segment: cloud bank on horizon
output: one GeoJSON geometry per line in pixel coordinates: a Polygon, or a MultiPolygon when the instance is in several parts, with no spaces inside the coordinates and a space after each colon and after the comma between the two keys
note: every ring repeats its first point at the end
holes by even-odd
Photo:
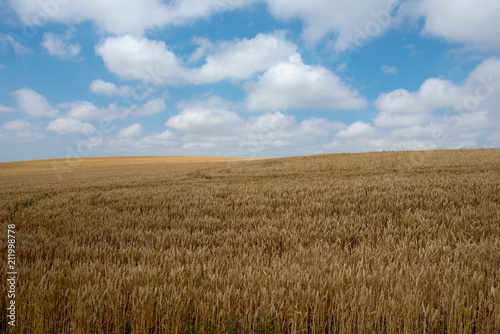
{"type": "Polygon", "coordinates": [[[500,2],[493,0],[376,0],[354,1],[332,0],[130,0],[125,3],[117,0],[9,0],[2,5],[0,43],[0,161],[52,158],[124,155],[203,155],[245,157],[275,157],[340,152],[458,148],[500,147],[500,19],[500,2]]]}

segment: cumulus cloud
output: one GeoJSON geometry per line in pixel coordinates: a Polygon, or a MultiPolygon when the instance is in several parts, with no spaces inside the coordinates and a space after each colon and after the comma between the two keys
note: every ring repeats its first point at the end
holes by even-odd
{"type": "MultiPolygon", "coordinates": [[[[216,156],[222,154],[235,156],[240,155],[243,142],[248,142],[250,132],[258,132],[254,117],[250,123],[246,121],[244,117],[233,111],[226,109],[231,103],[213,95],[200,100],[180,103],[181,111],[167,120],[165,125],[168,129],[162,132],[148,135],[144,137],[124,138],[117,137],[106,144],[104,149],[108,149],[112,146],[115,150],[133,147],[144,152],[158,152],[162,154],[182,155],[189,154],[214,154],[212,150],[217,150],[216,156]],[[227,150],[224,154],[219,150],[227,150]],[[167,152],[161,151],[168,148],[167,152]]],[[[274,128],[269,122],[261,122],[268,129],[274,128]]],[[[261,129],[265,134],[270,130],[261,129]]]]}
{"type": "MultiPolygon", "coordinates": [[[[101,150],[102,154],[108,155],[115,154],[113,155],[120,154],[127,155],[134,154],[143,155],[147,154],[152,155],[171,155],[172,153],[168,150],[174,147],[178,147],[179,143],[175,134],[172,130],[168,129],[162,132],[149,135],[143,137],[144,129],[138,125],[140,124],[135,124],[119,131],[116,136],[112,136],[99,145],[96,149],[101,150]]],[[[175,155],[181,155],[181,153],[176,152],[175,155]]]]}
{"type": "Polygon", "coordinates": [[[207,109],[199,107],[187,107],[179,114],[168,119],[165,125],[172,129],[188,133],[203,134],[212,134],[216,135],[231,134],[237,131],[236,127],[244,120],[236,113],[231,111],[220,109],[207,109]]]}
{"type": "MultiPolygon", "coordinates": [[[[257,2],[266,2],[270,13],[277,19],[286,20],[300,19],[304,28],[303,35],[309,41],[317,41],[327,35],[334,37],[334,48],[339,51],[361,46],[371,39],[380,37],[389,29],[398,23],[402,17],[401,11],[417,19],[424,17],[425,22],[424,33],[446,38],[453,41],[478,43],[500,48],[500,43],[495,36],[500,27],[496,15],[500,10],[500,3],[495,0],[466,0],[458,1],[436,0],[414,0],[403,2],[399,0],[365,0],[362,5],[355,1],[325,0],[181,0],[167,2],[156,0],[128,0],[126,7],[119,0],[85,1],[70,1],[63,4],[57,1],[47,2],[35,0],[10,0],[11,6],[25,25],[36,25],[45,20],[72,25],[87,21],[93,22],[101,29],[119,36],[129,34],[141,37],[147,29],[161,28],[170,25],[183,25],[214,14],[247,7],[257,2]]],[[[18,44],[17,50],[21,53],[27,52],[28,48],[18,44]]]]}
{"type": "Polygon", "coordinates": [[[89,1],[73,1],[61,3],[57,1],[51,2],[42,2],[35,0],[10,0],[11,6],[17,13],[24,24],[31,25],[36,25],[32,18],[43,16],[48,20],[68,24],[77,24],[87,20],[92,21],[102,29],[117,34],[121,34],[131,32],[138,33],[142,33],[145,28],[157,26],[164,22],[168,7],[158,0],[130,1],[124,7],[119,1],[113,0],[89,1]]]}
{"type": "Polygon", "coordinates": [[[109,37],[96,47],[96,53],[101,56],[108,70],[126,79],[137,79],[146,82],[161,85],[182,82],[185,78],[185,70],[176,56],[167,46],[163,41],[155,41],[144,38],[137,38],[130,35],[116,37],[109,37]]]}
{"type": "Polygon", "coordinates": [[[428,123],[432,120],[431,113],[426,111],[423,111],[418,113],[409,113],[403,112],[399,113],[385,112],[380,112],[374,120],[375,126],[383,128],[392,128],[407,127],[415,125],[423,125],[428,123]]]}
{"type": "Polygon", "coordinates": [[[433,112],[444,109],[459,112],[473,112],[483,110],[496,110],[499,105],[498,100],[500,96],[500,59],[493,58],[486,60],[475,68],[461,85],[457,85],[448,80],[437,78],[427,79],[421,86],[418,91],[410,92],[404,89],[398,89],[386,94],[381,94],[374,103],[380,112],[374,120],[375,124],[379,127],[393,128],[416,125],[423,125],[431,121],[433,112]]]}
{"type": "Polygon", "coordinates": [[[300,125],[294,116],[286,115],[281,112],[270,112],[254,117],[249,118],[246,122],[244,127],[240,133],[239,143],[238,147],[240,151],[253,154],[257,156],[267,151],[285,150],[297,145],[293,144],[299,137],[300,125]]]}
{"type": "Polygon", "coordinates": [[[116,119],[122,116],[123,114],[119,112],[119,107],[115,104],[111,104],[106,108],[97,108],[93,103],[86,101],[72,101],[74,102],[59,104],[60,108],[66,108],[69,110],[64,114],[68,117],[86,121],[92,121],[109,120],[116,119]]]}
{"type": "Polygon", "coordinates": [[[208,155],[242,157],[273,157],[316,154],[331,152],[352,152],[394,150],[422,150],[444,148],[459,148],[481,146],[494,146],[500,144],[498,132],[494,127],[500,120],[491,113],[482,111],[465,115],[453,116],[445,118],[435,117],[428,124],[407,126],[396,128],[379,128],[367,122],[359,121],[349,125],[320,118],[311,118],[299,122],[294,116],[278,112],[260,114],[256,116],[252,115],[246,119],[241,116],[232,120],[219,121],[214,127],[221,131],[207,131],[205,127],[199,131],[200,122],[198,118],[183,118],[182,126],[176,129],[170,128],[165,131],[142,137],[114,137],[105,141],[102,149],[115,154],[135,152],[139,154],[195,155],[208,155]]]}
{"type": "Polygon", "coordinates": [[[362,5],[355,1],[312,0],[308,1],[296,0],[266,0],[270,13],[277,18],[287,20],[298,18],[304,23],[304,35],[307,40],[316,41],[328,34],[336,35],[334,46],[337,51],[342,51],[354,47],[359,47],[369,39],[379,37],[393,25],[399,2],[398,0],[369,0],[363,1],[362,5]]]}
{"type": "Polygon", "coordinates": [[[357,121],[346,128],[340,131],[336,135],[337,137],[345,139],[350,139],[354,138],[361,139],[361,138],[366,139],[373,137],[377,132],[375,128],[369,124],[359,121],[357,121]]]}
{"type": "MultiPolygon", "coordinates": [[[[246,119],[234,112],[211,112],[217,115],[217,121],[215,125],[211,125],[210,130],[199,131],[199,125],[207,122],[200,122],[200,117],[184,118],[182,128],[178,127],[176,129],[183,138],[181,146],[169,148],[173,154],[187,154],[207,154],[231,156],[254,157],[261,157],[282,156],[302,154],[312,154],[324,152],[326,145],[330,142],[332,133],[346,126],[339,122],[332,122],[325,119],[313,118],[300,122],[293,116],[278,112],[265,113],[258,116],[252,116],[246,119]]],[[[178,115],[183,115],[184,111],[178,115]]]]}
{"type": "Polygon", "coordinates": [[[338,76],[321,66],[312,66],[303,64],[299,54],[292,55],[288,62],[282,62],[272,67],[260,77],[257,82],[248,83],[245,88],[248,93],[245,102],[249,111],[260,111],[300,109],[325,109],[329,110],[360,109],[366,108],[367,102],[357,91],[347,86],[338,76]]]}
{"type": "Polygon", "coordinates": [[[115,84],[101,80],[102,79],[97,79],[92,82],[89,87],[89,91],[93,93],[106,95],[111,97],[116,96],[130,95],[132,92],[132,88],[128,86],[117,87],[115,84]]]}
{"type": "Polygon", "coordinates": [[[144,104],[132,105],[128,107],[121,106],[115,103],[111,103],[107,107],[101,108],[96,107],[92,102],[86,101],[75,101],[68,103],[64,103],[58,104],[59,107],[68,109],[65,114],[68,117],[86,121],[96,121],[107,120],[124,119],[128,117],[139,118],[163,112],[166,108],[164,97],[148,101],[144,104]]]}
{"type": "Polygon", "coordinates": [[[486,60],[475,68],[462,83],[457,84],[442,78],[432,78],[425,81],[417,91],[412,92],[402,89],[398,89],[386,94],[381,94],[374,104],[380,112],[374,119],[374,125],[381,131],[380,139],[372,142],[372,148],[415,149],[457,148],[483,146],[488,147],[500,145],[493,135],[500,122],[500,117],[498,113],[500,94],[500,59],[492,58],[486,60]]]}
{"type": "Polygon", "coordinates": [[[412,0],[404,2],[397,0],[365,0],[362,5],[355,1],[317,0],[306,1],[298,0],[265,0],[272,15],[279,19],[289,20],[299,18],[304,24],[304,37],[308,40],[315,42],[327,35],[333,36],[335,50],[340,51],[362,47],[371,40],[382,36],[385,32],[398,24],[402,18],[408,15],[416,20],[423,18],[425,22],[423,33],[432,36],[442,37],[455,42],[463,42],[492,47],[500,50],[500,41],[497,36],[497,31],[500,31],[500,22],[497,17],[500,10],[500,2],[493,0],[463,0],[459,1],[437,0],[412,0]]]}
{"type": "Polygon", "coordinates": [[[188,23],[195,19],[205,18],[214,13],[237,9],[248,5],[254,1],[242,0],[179,0],[167,2],[156,0],[128,0],[125,6],[122,1],[116,0],[84,1],[80,0],[64,1],[10,0],[11,6],[25,25],[38,25],[41,17],[45,20],[69,24],[76,24],[86,21],[92,21],[101,29],[118,35],[129,34],[142,35],[146,29],[162,27],[171,24],[178,25],[188,23]]]}
{"type": "Polygon", "coordinates": [[[126,7],[118,0],[84,1],[78,0],[62,3],[57,1],[49,2],[34,0],[10,0],[11,6],[24,24],[31,25],[40,24],[41,18],[50,22],[57,22],[67,24],[78,24],[85,21],[91,21],[104,31],[112,33],[118,36],[128,34],[141,37],[147,29],[161,28],[170,25],[182,25],[190,23],[195,20],[207,18],[214,14],[244,8],[259,2],[266,2],[270,13],[277,18],[287,20],[298,18],[304,22],[304,36],[309,40],[315,41],[329,33],[338,35],[335,45],[338,50],[344,50],[354,43],[359,30],[364,34],[379,35],[384,33],[392,23],[392,16],[399,1],[395,0],[366,0],[361,7],[357,2],[324,0],[311,0],[307,2],[300,0],[179,0],[166,2],[158,0],[135,0],[127,1],[126,7]]]}
{"type": "Polygon", "coordinates": [[[156,41],[127,35],[119,37],[109,37],[96,47],[96,53],[101,56],[108,70],[126,79],[135,79],[158,85],[189,83],[199,84],[216,82],[225,79],[250,79],[255,72],[264,71],[273,65],[288,58],[297,48],[296,44],[286,41],[283,33],[276,32],[269,34],[259,34],[251,39],[236,39],[230,42],[211,43],[206,40],[205,45],[207,54],[203,65],[198,68],[188,68],[163,41],[156,41]]]}
{"type": "Polygon", "coordinates": [[[297,46],[294,44],[285,40],[283,33],[275,33],[271,34],[258,34],[254,38],[250,39],[235,40],[231,42],[224,42],[208,47],[215,50],[206,57],[204,65],[195,72],[196,80],[201,83],[205,83],[216,82],[226,78],[243,79],[251,78],[254,73],[265,70],[279,62],[285,60],[297,50],[297,46]]]}
{"type": "Polygon", "coordinates": [[[53,118],[58,116],[58,110],[53,108],[47,101],[43,95],[39,94],[28,88],[24,88],[19,90],[18,90],[13,93],[16,99],[19,106],[20,110],[33,117],[53,118]]]}
{"type": "Polygon", "coordinates": [[[169,10],[167,17],[167,22],[177,25],[192,21],[193,19],[206,18],[214,13],[218,13],[226,11],[233,10],[245,7],[256,2],[256,0],[178,0],[170,3],[169,10]]]}
{"type": "Polygon", "coordinates": [[[139,123],[135,123],[135,124],[119,130],[117,134],[118,139],[119,138],[127,138],[136,137],[140,135],[144,131],[144,127],[140,124],[139,123]]]}
{"type": "Polygon", "coordinates": [[[50,33],[44,33],[42,44],[43,48],[51,55],[56,56],[60,58],[73,58],[79,55],[81,50],[81,45],[77,42],[72,43],[71,41],[74,37],[75,31],[71,29],[64,34],[50,33]]]}
{"type": "Polygon", "coordinates": [[[306,1],[298,0],[265,0],[272,15],[282,20],[300,19],[304,24],[303,34],[306,40],[315,42],[327,35],[332,36],[334,49],[338,51],[345,51],[362,47],[373,39],[381,37],[386,31],[398,25],[404,17],[409,16],[417,20],[423,18],[425,23],[423,33],[432,36],[443,37],[450,41],[468,43],[500,49],[500,41],[497,36],[497,31],[500,31],[500,22],[497,17],[500,10],[500,2],[493,0],[463,0],[459,1],[437,0],[412,0],[408,1],[392,0],[365,0],[361,6],[357,1],[317,0],[306,1]]]}
{"type": "Polygon", "coordinates": [[[398,89],[386,94],[380,95],[374,103],[378,110],[388,113],[400,113],[404,114],[424,112],[452,106],[460,95],[459,88],[449,81],[437,78],[433,78],[425,81],[417,92],[412,93],[404,89],[398,89]]]}
{"type": "Polygon", "coordinates": [[[474,111],[485,106],[494,109],[500,107],[500,58],[491,58],[484,61],[480,64],[471,72],[461,88],[461,92],[462,94],[458,102],[455,106],[455,109],[462,109],[468,111],[474,111]]]}
{"type": "Polygon", "coordinates": [[[320,118],[307,118],[300,121],[294,116],[281,111],[258,114],[241,114],[244,105],[234,104],[214,96],[195,101],[178,103],[179,113],[169,118],[165,124],[167,131],[134,137],[114,137],[102,145],[115,154],[121,150],[125,153],[132,149],[141,154],[198,155],[208,155],[254,157],[272,157],[315,154],[330,152],[352,152],[394,150],[423,150],[449,148],[498,147],[500,143],[498,128],[500,118],[498,102],[500,98],[500,60],[493,58],[485,61],[476,67],[463,82],[455,83],[443,78],[431,78],[423,82],[420,88],[415,91],[399,90],[380,95],[374,104],[380,111],[372,120],[355,121],[351,125],[320,118]]]}
{"type": "Polygon", "coordinates": [[[266,132],[273,132],[277,130],[283,130],[297,122],[294,116],[286,115],[281,112],[269,112],[271,113],[266,113],[257,117],[250,118],[246,124],[246,128],[249,132],[253,133],[266,132]]]}
{"type": "Polygon", "coordinates": [[[45,135],[39,132],[39,127],[32,124],[25,120],[17,119],[12,121],[6,122],[2,127],[2,129],[7,131],[0,131],[0,138],[4,138],[15,141],[29,143],[35,141],[44,139],[45,135]]]}
{"type": "MultiPolygon", "coordinates": [[[[204,154],[255,157],[265,157],[338,152],[349,152],[395,150],[420,150],[450,148],[493,147],[500,145],[497,127],[500,122],[498,110],[500,97],[500,60],[493,58],[480,63],[460,84],[442,78],[431,78],[424,81],[419,89],[412,92],[400,89],[381,95],[374,103],[380,112],[371,120],[358,121],[348,124],[317,118],[311,118],[299,121],[294,116],[281,112],[266,112],[257,116],[250,114],[247,118],[232,110],[241,106],[229,104],[215,97],[182,105],[182,111],[168,120],[165,125],[183,140],[167,139],[164,146],[170,154],[204,154]]],[[[153,146],[144,139],[137,139],[146,150],[153,146]]],[[[162,141],[156,141],[157,145],[162,146],[162,141]]],[[[167,137],[173,137],[174,133],[170,132],[167,137]]]]}
{"type": "Polygon", "coordinates": [[[135,118],[139,118],[156,114],[160,113],[166,110],[167,107],[164,98],[157,98],[140,105],[134,105],[127,109],[125,112],[129,115],[135,118]]]}
{"type": "Polygon", "coordinates": [[[67,117],[65,118],[58,118],[50,122],[46,128],[47,130],[56,132],[63,135],[74,136],[80,135],[89,136],[97,129],[94,126],[88,123],[82,122],[76,119],[67,117]]]}
{"type": "Polygon", "coordinates": [[[137,139],[137,143],[149,147],[166,145],[169,149],[169,154],[209,154],[235,156],[282,156],[299,151],[305,154],[319,153],[329,141],[333,133],[346,127],[343,123],[330,121],[320,118],[311,118],[300,122],[293,116],[278,112],[266,113],[246,118],[235,111],[221,107],[231,105],[218,97],[210,97],[203,100],[186,103],[180,113],[169,118],[165,124],[168,130],[161,134],[154,134],[141,139],[137,139]],[[177,138],[182,138],[180,142],[177,138]]]}
{"type": "Polygon", "coordinates": [[[426,34],[445,38],[451,41],[473,43],[473,44],[484,45],[500,49],[500,40],[497,32],[500,31],[500,22],[497,15],[500,11],[500,2],[495,0],[464,0],[458,1],[436,0],[421,0],[419,1],[413,1],[408,4],[405,12],[417,19],[423,17],[425,21],[423,32],[426,34]]]}
{"type": "Polygon", "coordinates": [[[172,130],[166,129],[168,130],[163,131],[163,132],[151,135],[148,136],[142,139],[141,139],[140,143],[141,145],[145,145],[146,147],[157,146],[171,146],[177,144],[176,137],[172,130]]]}

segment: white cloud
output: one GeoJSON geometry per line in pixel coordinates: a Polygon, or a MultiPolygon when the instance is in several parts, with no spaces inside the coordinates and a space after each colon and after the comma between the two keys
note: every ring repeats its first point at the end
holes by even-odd
{"type": "Polygon", "coordinates": [[[46,20],[68,24],[76,24],[86,21],[92,21],[101,29],[118,35],[129,34],[142,35],[146,29],[162,27],[169,24],[184,24],[200,18],[205,18],[216,12],[221,12],[243,7],[253,2],[246,0],[178,0],[167,2],[156,0],[128,0],[125,4],[119,0],[81,1],[83,0],[63,1],[15,0],[10,0],[11,5],[25,24],[30,25],[37,24],[32,18],[43,16],[46,20]]]}
{"type": "Polygon", "coordinates": [[[461,88],[462,95],[459,101],[455,106],[455,108],[462,109],[466,111],[472,111],[488,106],[493,109],[500,107],[500,58],[491,58],[484,61],[480,64],[471,72],[461,88]]]}
{"type": "Polygon", "coordinates": [[[324,151],[343,152],[392,150],[422,150],[452,148],[499,147],[498,129],[500,122],[499,104],[500,94],[500,59],[493,58],[484,61],[473,70],[463,82],[457,84],[442,78],[433,78],[426,80],[418,90],[413,92],[401,89],[385,94],[381,94],[374,104],[379,109],[379,113],[373,120],[374,124],[358,121],[344,128],[339,124],[336,130],[329,131],[327,137],[331,139],[330,143],[323,146],[324,151]]]}
{"type": "Polygon", "coordinates": [[[38,127],[25,120],[16,119],[12,121],[6,122],[1,128],[8,131],[0,131],[0,138],[6,138],[14,141],[27,143],[35,141],[44,139],[45,135],[40,132],[38,127]]]}
{"type": "Polygon", "coordinates": [[[399,89],[386,94],[381,94],[374,104],[381,111],[374,119],[374,123],[379,132],[378,139],[369,141],[365,148],[378,149],[434,149],[439,148],[494,147],[500,145],[494,134],[500,123],[499,107],[500,91],[500,59],[493,58],[486,60],[475,68],[462,83],[456,84],[441,78],[433,78],[426,80],[416,92],[409,92],[403,89],[399,89]]]}
{"type": "Polygon", "coordinates": [[[302,145],[298,143],[303,139],[300,135],[304,130],[293,116],[286,115],[280,112],[260,114],[258,117],[252,117],[246,121],[245,127],[239,132],[240,138],[238,138],[239,144],[239,150],[243,152],[249,152],[256,156],[267,151],[274,151],[280,149],[284,151],[292,147],[302,145]]]}
{"type": "Polygon", "coordinates": [[[93,103],[86,101],[75,101],[68,103],[64,103],[58,104],[59,107],[68,109],[65,115],[71,118],[87,121],[96,121],[107,120],[124,119],[128,117],[139,118],[155,114],[162,112],[166,109],[165,100],[164,98],[158,98],[149,101],[143,104],[135,105],[131,105],[130,107],[120,106],[114,103],[109,104],[106,108],[97,108],[93,103]]]}
{"type": "Polygon", "coordinates": [[[131,116],[135,118],[139,118],[156,114],[160,113],[166,110],[167,106],[166,106],[164,98],[158,98],[147,102],[141,105],[136,105],[129,108],[126,112],[131,116]]]}
{"type": "Polygon", "coordinates": [[[253,0],[180,0],[165,2],[158,0],[129,0],[125,6],[118,0],[84,1],[77,0],[61,4],[57,1],[49,2],[41,2],[37,0],[11,0],[11,5],[25,24],[29,25],[38,24],[32,18],[42,15],[46,20],[68,24],[78,24],[84,21],[92,21],[103,30],[119,36],[129,34],[142,37],[146,29],[160,28],[169,25],[181,25],[190,23],[197,19],[206,18],[213,14],[247,7],[258,2],[267,2],[270,13],[277,18],[287,20],[298,18],[304,22],[304,35],[308,40],[316,41],[329,33],[336,36],[335,49],[341,51],[354,47],[359,47],[360,40],[381,36],[393,23],[392,15],[399,1],[395,0],[366,0],[361,7],[357,2],[324,0],[253,0]]]}
{"type": "Polygon", "coordinates": [[[10,107],[8,107],[4,105],[0,104],[0,112],[10,112],[14,111],[14,109],[10,107]]]}
{"type": "Polygon", "coordinates": [[[81,46],[78,42],[72,43],[71,42],[75,34],[74,30],[70,29],[64,34],[48,33],[44,33],[42,45],[47,52],[51,55],[56,56],[62,58],[73,58],[79,55],[81,50],[81,46]]]}
{"type": "Polygon", "coordinates": [[[408,127],[418,125],[424,125],[428,123],[432,120],[431,113],[423,111],[421,112],[412,113],[402,112],[398,113],[384,112],[379,113],[374,120],[375,126],[383,128],[393,128],[408,127]]]}
{"type": "Polygon", "coordinates": [[[96,47],[96,53],[101,56],[108,70],[126,79],[136,79],[159,85],[177,83],[184,80],[184,69],[174,53],[168,49],[167,45],[162,41],[154,41],[143,38],[138,38],[128,35],[117,37],[109,37],[96,47]]]}
{"type": "Polygon", "coordinates": [[[317,137],[328,137],[333,133],[342,130],[346,128],[345,124],[341,122],[331,121],[327,121],[321,118],[310,118],[305,120],[300,123],[300,128],[299,133],[304,135],[312,140],[317,137]]]}
{"type": "Polygon", "coordinates": [[[3,125],[3,129],[17,131],[24,131],[29,130],[33,128],[33,125],[29,122],[24,120],[16,119],[16,120],[8,122],[7,122],[3,125]]]}
{"type": "MultiPolygon", "coordinates": [[[[324,119],[314,119],[298,122],[295,117],[276,112],[277,113],[266,113],[246,120],[240,117],[229,117],[223,121],[219,121],[215,126],[220,131],[200,131],[195,127],[190,127],[188,132],[184,132],[183,140],[181,146],[177,148],[170,148],[172,154],[185,154],[216,155],[231,156],[256,157],[285,156],[295,154],[308,154],[321,153],[328,141],[329,135],[333,129],[337,129],[339,125],[324,119]]],[[[197,120],[193,124],[200,124],[197,120]]]]}
{"type": "Polygon", "coordinates": [[[41,94],[37,93],[30,89],[26,88],[15,91],[14,93],[13,93],[21,110],[26,113],[33,117],[38,117],[53,118],[58,116],[58,110],[53,108],[47,101],[45,97],[41,94]]]}
{"type": "Polygon", "coordinates": [[[59,104],[60,108],[66,108],[69,110],[64,114],[68,117],[86,121],[92,121],[109,120],[116,119],[122,116],[124,114],[120,112],[119,107],[115,104],[111,104],[106,108],[97,108],[93,103],[86,101],[72,101],[74,102],[59,104]]]}
{"type": "Polygon", "coordinates": [[[375,106],[381,111],[389,113],[414,113],[430,111],[453,106],[460,95],[459,88],[449,81],[437,78],[432,78],[425,81],[417,92],[411,93],[404,89],[398,89],[386,94],[381,94],[375,102],[375,106]]]}
{"type": "Polygon", "coordinates": [[[0,70],[6,70],[7,68],[5,65],[1,64],[0,65],[0,70]]]}
{"type": "Polygon", "coordinates": [[[232,134],[237,130],[236,128],[244,120],[236,113],[231,111],[220,109],[206,109],[199,107],[188,107],[179,114],[168,119],[165,125],[175,130],[181,131],[189,133],[202,134],[225,135],[232,134]]]}
{"type": "Polygon", "coordinates": [[[251,118],[247,121],[246,126],[247,131],[251,133],[274,132],[278,130],[284,130],[290,126],[296,123],[295,117],[286,115],[281,112],[269,112],[254,118],[251,118]]]}
{"type": "Polygon", "coordinates": [[[147,154],[154,155],[170,155],[171,153],[165,150],[180,145],[173,131],[168,129],[163,132],[150,135],[140,138],[141,134],[145,131],[137,123],[127,128],[120,130],[116,136],[113,136],[105,141],[97,148],[101,150],[101,153],[106,155],[117,154],[129,155],[134,154],[143,155],[147,154]]]}
{"type": "Polygon", "coordinates": [[[286,41],[282,33],[274,33],[272,34],[258,34],[254,38],[250,39],[235,40],[230,42],[223,42],[210,48],[217,50],[206,57],[205,63],[200,69],[196,71],[196,81],[205,83],[216,82],[226,78],[243,79],[249,79],[254,73],[265,70],[281,61],[285,61],[297,50],[297,46],[290,42],[286,41]]]}
{"type": "Polygon", "coordinates": [[[88,123],[82,122],[76,119],[67,117],[68,118],[58,118],[50,122],[46,128],[47,130],[56,132],[63,135],[73,136],[80,135],[88,136],[92,134],[96,129],[94,126],[88,123]]]}
{"type": "Polygon", "coordinates": [[[410,92],[404,89],[398,89],[386,94],[381,94],[374,104],[380,112],[374,120],[375,124],[379,127],[394,128],[416,125],[424,125],[433,119],[432,113],[442,109],[447,109],[462,112],[471,112],[484,110],[498,110],[500,94],[500,59],[493,58],[484,61],[472,71],[462,85],[457,85],[448,80],[437,78],[427,79],[416,92],[410,92]]]}
{"type": "Polygon", "coordinates": [[[113,96],[117,96],[130,95],[132,92],[132,88],[128,86],[117,87],[115,84],[101,80],[102,79],[97,79],[92,82],[89,87],[89,91],[93,93],[106,95],[111,97],[113,96]]]}
{"type": "Polygon", "coordinates": [[[260,77],[257,82],[248,83],[245,87],[248,93],[245,102],[249,111],[259,111],[301,109],[324,109],[331,110],[354,109],[364,109],[367,105],[367,101],[355,90],[350,88],[337,76],[322,66],[312,66],[303,64],[300,55],[296,54],[291,57],[289,62],[282,62],[272,67],[260,77]]]}
{"type": "Polygon", "coordinates": [[[18,55],[23,55],[28,53],[32,50],[30,48],[22,44],[17,41],[11,36],[7,34],[1,33],[0,34],[0,44],[5,48],[8,44],[9,45],[13,48],[14,52],[18,55]]]}
{"type": "Polygon", "coordinates": [[[492,112],[483,110],[469,113],[462,113],[430,114],[428,122],[420,125],[408,125],[402,124],[400,127],[388,129],[380,129],[383,133],[377,137],[381,138],[372,146],[381,149],[417,149],[421,150],[451,148],[466,148],[484,146],[498,146],[500,142],[492,140],[490,135],[497,129],[500,122],[500,116],[492,112]]]}
{"type": "Polygon", "coordinates": [[[140,142],[142,145],[151,146],[171,146],[177,144],[175,134],[170,130],[168,129],[164,131],[164,132],[148,136],[142,139],[140,142]]]}
{"type": "Polygon", "coordinates": [[[297,49],[296,45],[285,40],[283,33],[276,32],[271,34],[259,34],[251,39],[234,40],[230,42],[211,43],[204,40],[206,50],[196,56],[197,57],[204,53],[208,53],[202,66],[198,68],[190,68],[185,66],[163,41],[156,41],[143,38],[139,38],[129,35],[118,37],[109,37],[96,47],[96,53],[101,56],[108,70],[126,79],[135,79],[158,85],[186,83],[211,83],[226,79],[250,79],[255,72],[264,71],[279,62],[287,59],[297,49]]]}
{"type": "Polygon", "coordinates": [[[221,108],[227,102],[215,97],[207,99],[186,104],[180,113],[170,118],[165,124],[170,130],[162,134],[154,134],[142,139],[137,139],[137,143],[147,147],[164,146],[169,148],[169,154],[190,154],[236,156],[284,156],[299,152],[306,154],[321,153],[324,148],[330,142],[332,134],[347,127],[339,122],[332,122],[325,119],[313,118],[298,122],[295,117],[278,112],[261,114],[257,116],[252,115],[247,120],[236,112],[221,108]],[[179,141],[171,130],[175,130],[177,136],[183,140],[179,141]]]}
{"type": "Polygon", "coordinates": [[[387,74],[391,74],[394,75],[398,74],[398,68],[395,66],[388,65],[384,65],[380,68],[387,74]]]}
{"type": "Polygon", "coordinates": [[[235,109],[239,107],[239,103],[230,102],[218,96],[212,95],[207,95],[200,98],[189,101],[183,100],[176,104],[177,109],[182,109],[186,108],[195,109],[221,109],[228,110],[235,109]]]}
{"type": "Polygon", "coordinates": [[[255,0],[178,0],[169,6],[168,21],[177,25],[192,21],[194,19],[205,18],[214,13],[227,11],[245,7],[257,1],[255,0]]]}
{"type": "Polygon", "coordinates": [[[497,127],[500,122],[500,116],[492,112],[480,111],[464,114],[455,113],[446,117],[434,114],[427,124],[404,126],[392,128],[379,128],[367,122],[359,121],[349,125],[320,118],[310,118],[299,122],[295,117],[279,112],[260,114],[256,116],[252,114],[246,119],[234,112],[225,113],[216,108],[212,110],[206,103],[206,113],[191,112],[195,107],[202,108],[202,102],[198,101],[191,105],[187,104],[182,112],[171,118],[175,128],[170,128],[163,132],[141,137],[122,137],[114,136],[104,141],[102,151],[117,154],[129,154],[133,152],[140,154],[237,156],[246,157],[272,157],[317,154],[328,152],[356,152],[389,150],[455,148],[482,146],[496,146],[500,144],[497,127]],[[207,116],[214,119],[212,124],[207,120],[207,116]]]}
{"type": "Polygon", "coordinates": [[[288,20],[298,18],[304,22],[304,35],[307,40],[316,41],[320,39],[326,34],[331,33],[337,36],[334,46],[337,51],[342,51],[355,47],[360,47],[371,38],[376,38],[380,36],[395,23],[393,17],[398,7],[399,0],[366,0],[361,4],[356,1],[311,0],[307,1],[297,0],[265,0],[268,4],[269,10],[276,18],[288,20]]]}
{"type": "Polygon", "coordinates": [[[465,42],[482,45],[487,45],[500,50],[500,40],[498,37],[498,31],[500,31],[500,20],[498,20],[498,14],[500,11],[500,2],[496,0],[463,0],[459,1],[439,0],[422,0],[410,2],[405,12],[417,19],[421,17],[425,19],[424,33],[431,35],[445,38],[451,41],[460,42],[465,42]]]}
{"type": "Polygon", "coordinates": [[[140,136],[143,131],[144,131],[144,127],[140,124],[136,123],[130,126],[119,130],[117,134],[117,137],[122,138],[127,138],[136,137],[140,136]]]}
{"type": "MultiPolygon", "coordinates": [[[[428,111],[423,110],[419,105],[411,112],[400,112],[399,108],[387,109],[387,117],[393,117],[384,121],[380,119],[382,112],[374,119],[374,123],[358,121],[351,124],[345,124],[320,118],[309,118],[299,122],[294,116],[279,112],[242,115],[232,110],[242,105],[233,104],[218,97],[213,96],[192,102],[182,102],[177,105],[181,111],[176,115],[169,118],[165,124],[169,128],[163,132],[146,135],[138,125],[132,127],[108,138],[96,149],[101,154],[129,154],[198,155],[257,157],[272,157],[317,154],[329,152],[353,152],[414,149],[421,150],[446,148],[483,147],[498,147],[500,143],[497,129],[500,122],[500,115],[496,108],[491,108],[493,100],[483,99],[479,108],[469,111],[455,111],[451,108],[428,111]]],[[[448,100],[446,89],[438,90],[454,84],[442,79],[438,79],[442,81],[428,81],[416,92],[408,93],[425,105],[438,106],[448,100]],[[429,93],[430,88],[438,89],[436,94],[429,93]],[[439,91],[445,98],[439,97],[439,91]]],[[[495,62],[486,62],[476,68],[460,86],[454,85],[459,92],[458,102],[467,92],[475,92],[473,83],[482,72],[487,73],[494,68],[495,62]]],[[[500,84],[498,88],[493,81],[491,86],[500,89],[500,84]]]]}
{"type": "Polygon", "coordinates": [[[359,121],[357,121],[346,128],[340,131],[336,135],[337,137],[345,139],[350,139],[354,138],[361,139],[365,139],[373,137],[377,132],[375,128],[369,124],[359,121]]]}

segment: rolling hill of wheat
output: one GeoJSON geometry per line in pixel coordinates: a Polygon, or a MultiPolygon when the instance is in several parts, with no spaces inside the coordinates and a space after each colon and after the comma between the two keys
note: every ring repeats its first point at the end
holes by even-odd
{"type": "MultiPolygon", "coordinates": [[[[444,151],[341,154],[258,160],[175,157],[103,158],[0,163],[0,216],[3,234],[0,243],[2,258],[7,261],[7,225],[16,226],[16,333],[500,333],[500,150],[452,150],[444,151]]],[[[13,329],[7,325],[7,284],[0,285],[0,332],[13,329]]]]}

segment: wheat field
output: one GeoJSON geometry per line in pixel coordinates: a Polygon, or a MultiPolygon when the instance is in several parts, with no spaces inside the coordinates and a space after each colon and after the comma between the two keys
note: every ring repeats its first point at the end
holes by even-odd
{"type": "MultiPolygon", "coordinates": [[[[0,243],[2,258],[7,259],[7,223],[16,225],[17,284],[15,333],[500,333],[500,150],[445,150],[441,151],[340,154],[260,160],[172,157],[104,158],[32,161],[0,164],[0,214],[3,232],[0,243]]],[[[6,319],[7,284],[1,284],[0,332],[12,331],[6,319]]]]}

